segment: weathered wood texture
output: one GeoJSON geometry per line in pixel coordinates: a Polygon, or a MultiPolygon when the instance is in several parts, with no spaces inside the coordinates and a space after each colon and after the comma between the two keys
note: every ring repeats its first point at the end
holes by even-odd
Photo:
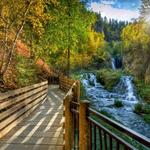
{"type": "Polygon", "coordinates": [[[100,123],[101,120],[107,124],[109,124],[113,128],[124,135],[128,136],[145,147],[150,149],[150,140],[142,135],[114,121],[88,106],[88,102],[86,101],[80,101],[80,84],[78,81],[74,81],[63,76],[61,80],[60,78],[60,87],[68,92],[65,97],[64,100],[64,106],[65,126],[64,124],[65,129],[65,133],[64,137],[65,143],[65,150],[77,149],[82,150],[89,150],[93,149],[95,150],[100,148],[101,149],[108,149],[108,147],[113,148],[115,142],[116,144],[116,149],[120,150],[122,146],[126,149],[136,149],[135,147],[108,129],[100,123]],[[97,120],[93,118],[96,116],[97,120]],[[108,140],[108,136],[109,138],[109,143],[108,140]]]}
{"type": "MultiPolygon", "coordinates": [[[[64,145],[63,136],[63,103],[64,93],[60,90],[58,85],[50,85],[49,87],[47,99],[44,101],[42,101],[40,107],[33,112],[32,114],[25,118],[18,124],[18,121],[16,126],[6,135],[0,139],[0,150],[52,150],[63,150],[63,143],[64,145]]],[[[45,85],[41,86],[44,87],[42,91],[44,91],[45,85]]],[[[36,95],[40,94],[40,92],[39,91],[36,95]]]]}
{"type": "Polygon", "coordinates": [[[61,75],[59,78],[59,83],[60,89],[66,92],[68,92],[72,86],[74,84],[75,80],[73,80],[67,77],[68,76],[61,75]]]}
{"type": "Polygon", "coordinates": [[[46,81],[44,82],[29,86],[19,89],[4,93],[0,94],[0,138],[4,136],[6,134],[14,127],[25,118],[38,107],[40,103],[44,100],[46,100],[47,96],[48,86],[48,82],[46,81]]]}
{"type": "Polygon", "coordinates": [[[79,142],[79,149],[82,150],[88,150],[89,142],[89,134],[90,136],[89,131],[90,131],[89,128],[89,122],[87,118],[88,114],[87,115],[88,111],[89,103],[88,101],[83,101],[80,103],[79,112],[79,116],[80,114],[79,121],[79,132],[80,130],[79,139],[80,139],[79,142]]]}
{"type": "Polygon", "coordinates": [[[70,102],[71,100],[71,95],[67,95],[64,100],[64,107],[65,105],[64,109],[65,121],[64,126],[65,132],[64,137],[65,145],[64,143],[65,147],[65,150],[71,150],[73,145],[73,119],[71,111],[70,112],[71,106],[70,102]]]}
{"type": "Polygon", "coordinates": [[[68,83],[67,82],[71,84],[65,89],[65,91],[68,90],[67,94],[65,96],[63,102],[64,100],[64,115],[65,119],[64,124],[64,139],[65,143],[64,148],[66,150],[71,150],[73,147],[75,138],[74,131],[75,131],[74,120],[73,113],[71,111],[71,102],[77,103],[78,101],[79,103],[80,97],[80,93],[79,95],[80,88],[79,90],[80,86],[80,82],[79,81],[75,81],[73,80],[67,79],[67,77],[63,78],[62,78],[60,82],[61,83],[60,87],[66,87],[64,86],[68,83]],[[69,91],[68,89],[69,87],[69,91]]]}

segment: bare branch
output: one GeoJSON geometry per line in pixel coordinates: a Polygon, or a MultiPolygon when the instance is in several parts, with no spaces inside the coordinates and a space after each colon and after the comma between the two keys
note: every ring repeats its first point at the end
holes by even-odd
{"type": "Polygon", "coordinates": [[[16,43],[18,38],[20,34],[23,29],[24,25],[26,21],[26,17],[30,8],[31,4],[32,4],[32,0],[29,1],[31,2],[29,2],[25,12],[24,15],[22,24],[20,26],[20,28],[19,28],[17,33],[16,33],[12,47],[9,51],[8,55],[8,59],[5,65],[3,70],[2,71],[3,76],[4,75],[8,67],[12,60],[13,55],[15,47],[16,47],[16,43]]]}

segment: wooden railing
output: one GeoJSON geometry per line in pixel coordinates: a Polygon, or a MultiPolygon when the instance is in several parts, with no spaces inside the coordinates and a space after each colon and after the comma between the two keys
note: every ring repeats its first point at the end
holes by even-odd
{"type": "Polygon", "coordinates": [[[59,79],[59,83],[60,89],[66,92],[70,90],[72,86],[75,82],[75,80],[73,80],[64,75],[60,75],[59,79]]]}
{"type": "MultiPolygon", "coordinates": [[[[68,84],[67,88],[65,88],[65,90],[69,89],[65,97],[64,98],[64,107],[65,125],[64,123],[65,133],[64,137],[65,145],[65,150],[73,150],[71,149],[78,150],[133,150],[137,149],[142,150],[149,150],[150,148],[150,139],[149,139],[142,135],[137,133],[134,131],[115,121],[114,121],[107,117],[103,115],[89,106],[89,102],[87,101],[80,101],[80,85],[79,81],[74,81],[74,83],[70,84],[68,84]]],[[[71,82],[72,80],[64,78],[66,79],[61,80],[66,82],[60,82],[60,86],[63,90],[67,83],[72,83],[71,82]]]]}
{"type": "Polygon", "coordinates": [[[15,90],[10,91],[5,93],[1,93],[0,96],[0,138],[4,136],[6,134],[14,127],[32,112],[36,109],[37,106],[39,106],[40,102],[46,100],[47,96],[48,86],[48,82],[46,81],[41,83],[40,83],[22,88],[15,90]]]}

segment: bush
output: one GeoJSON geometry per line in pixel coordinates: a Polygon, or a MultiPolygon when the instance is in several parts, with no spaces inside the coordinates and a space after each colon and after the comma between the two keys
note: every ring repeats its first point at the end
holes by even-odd
{"type": "Polygon", "coordinates": [[[145,84],[144,81],[136,79],[134,81],[137,91],[137,92],[142,99],[147,102],[150,103],[150,85],[145,84]]]}
{"type": "Polygon", "coordinates": [[[38,82],[39,79],[38,78],[36,66],[33,64],[35,64],[30,58],[26,58],[22,56],[17,56],[17,67],[16,65],[17,73],[17,79],[18,77],[17,83],[19,86],[20,87],[21,87],[33,84],[37,82],[38,82]]]}
{"type": "Polygon", "coordinates": [[[149,115],[145,114],[142,116],[144,116],[144,120],[148,123],[150,123],[150,113],[149,115]]]}
{"type": "Polygon", "coordinates": [[[134,111],[139,114],[141,113],[146,114],[150,114],[150,105],[148,105],[139,103],[135,105],[134,111]]]}
{"type": "Polygon", "coordinates": [[[104,85],[106,89],[111,91],[113,88],[119,81],[123,73],[121,70],[116,70],[116,71],[109,69],[103,69],[99,71],[98,70],[96,77],[97,75],[97,80],[102,84],[104,85]]]}
{"type": "Polygon", "coordinates": [[[123,107],[123,105],[122,101],[118,100],[115,100],[114,103],[115,106],[119,108],[119,107],[123,107]]]}

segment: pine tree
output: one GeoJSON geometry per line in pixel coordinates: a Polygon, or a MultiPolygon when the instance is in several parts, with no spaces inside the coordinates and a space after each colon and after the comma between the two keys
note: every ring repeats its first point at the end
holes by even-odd
{"type": "Polygon", "coordinates": [[[142,19],[143,19],[148,22],[150,22],[150,0],[142,0],[141,11],[141,15],[142,19]]]}

